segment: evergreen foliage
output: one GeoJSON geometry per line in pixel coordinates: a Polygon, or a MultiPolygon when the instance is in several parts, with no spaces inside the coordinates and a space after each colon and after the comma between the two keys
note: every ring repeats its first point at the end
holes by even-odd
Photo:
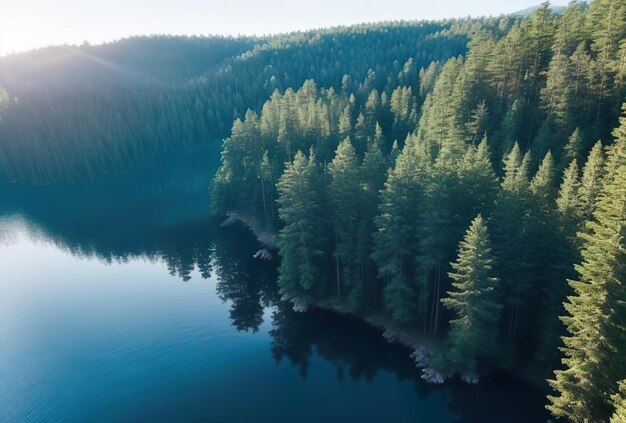
{"type": "Polygon", "coordinates": [[[448,337],[449,346],[443,359],[456,369],[463,372],[476,372],[478,359],[489,362],[499,354],[496,339],[500,311],[502,307],[498,297],[499,280],[494,275],[492,250],[488,234],[487,225],[479,214],[472,222],[460,244],[458,258],[452,265],[453,272],[449,273],[454,291],[448,292],[448,297],[441,300],[445,307],[453,311],[456,317],[450,321],[450,329],[448,337]]]}
{"type": "Polygon", "coordinates": [[[622,380],[619,384],[620,392],[614,395],[613,398],[615,409],[615,411],[611,417],[610,422],[613,423],[626,423],[626,380],[622,380]]]}
{"type": "Polygon", "coordinates": [[[288,164],[277,185],[279,196],[278,202],[279,206],[278,212],[283,225],[280,231],[280,248],[281,260],[278,283],[283,290],[311,292],[317,294],[325,291],[323,264],[325,257],[325,221],[322,210],[324,200],[321,191],[321,176],[313,149],[311,149],[308,159],[301,151],[297,151],[292,162],[288,164]]]}
{"type": "Polygon", "coordinates": [[[147,38],[91,47],[51,49],[0,59],[0,130],[0,168],[14,183],[69,183],[135,167],[159,153],[228,134],[223,144],[221,165],[209,187],[214,214],[238,213],[277,233],[281,260],[278,283],[285,293],[317,299],[332,297],[352,310],[383,313],[405,329],[447,339],[438,363],[450,370],[473,373],[495,366],[509,368],[530,362],[534,368],[554,373],[549,409],[555,416],[577,421],[623,421],[626,371],[626,116],[619,118],[626,93],[626,3],[622,0],[573,1],[558,15],[543,3],[530,16],[371,24],[254,38],[147,38]],[[36,69],[43,60],[59,61],[47,75],[36,69]],[[152,69],[167,45],[163,68],[152,69]]]}
{"type": "Polygon", "coordinates": [[[471,374],[492,367],[510,367],[530,361],[539,373],[559,369],[561,337],[566,334],[563,367],[553,382],[552,413],[577,421],[608,419],[618,401],[618,381],[623,379],[623,274],[624,260],[619,229],[625,222],[617,207],[623,190],[621,154],[623,127],[610,136],[620,119],[616,102],[624,94],[623,47],[623,9],[620,2],[597,0],[589,4],[574,1],[557,16],[544,4],[527,18],[476,23],[468,34],[467,52],[423,65],[413,58],[392,74],[380,67],[362,73],[346,72],[338,85],[308,80],[297,90],[279,88],[259,110],[234,123],[231,135],[224,143],[222,168],[218,171],[212,188],[214,211],[248,213],[259,219],[268,207],[257,180],[270,181],[282,176],[278,192],[263,188],[278,198],[280,220],[268,218],[281,232],[280,286],[289,291],[314,291],[314,295],[334,295],[352,311],[379,310],[409,329],[448,339],[434,364],[445,370],[471,374]],[[308,161],[300,152],[315,147],[317,183],[301,182],[308,193],[315,184],[314,214],[286,187],[298,163],[303,170],[308,161]],[[300,263],[303,246],[295,240],[306,240],[307,247],[318,253],[313,266],[300,263]],[[258,164],[264,160],[270,176],[261,178],[258,164]],[[301,222],[310,230],[302,232],[292,222],[301,222]],[[613,15],[599,24],[600,13],[613,15]],[[592,352],[591,339],[602,340],[592,352]]]}
{"type": "Polygon", "coordinates": [[[358,25],[261,37],[138,37],[96,46],[91,45],[51,47],[0,59],[0,85],[9,92],[9,104],[0,127],[0,168],[11,181],[23,184],[66,184],[135,168],[160,153],[220,139],[226,135],[234,120],[243,118],[249,108],[259,114],[264,103],[277,90],[282,92],[299,87],[313,77],[319,85],[353,96],[359,105],[365,104],[373,89],[379,90],[380,101],[385,103],[385,118],[377,117],[386,130],[394,124],[398,139],[404,139],[407,125],[417,118],[418,69],[428,67],[432,61],[442,61],[465,52],[469,33],[475,25],[498,27],[499,20],[484,18],[433,22],[396,22],[358,25]],[[403,107],[408,101],[413,108],[407,114],[403,107]],[[396,115],[387,110],[394,103],[396,115]]]}
{"type": "Polygon", "coordinates": [[[608,418],[612,397],[618,394],[620,382],[626,375],[626,301],[626,170],[626,103],[621,123],[614,133],[616,139],[608,154],[608,171],[591,221],[587,221],[586,230],[580,233],[583,244],[581,263],[575,266],[579,277],[570,281],[574,293],[565,305],[568,314],[562,318],[569,334],[564,338],[563,359],[564,369],[555,371],[555,379],[548,381],[558,394],[549,397],[551,403],[548,408],[557,416],[563,416],[575,421],[596,421],[608,418]]]}

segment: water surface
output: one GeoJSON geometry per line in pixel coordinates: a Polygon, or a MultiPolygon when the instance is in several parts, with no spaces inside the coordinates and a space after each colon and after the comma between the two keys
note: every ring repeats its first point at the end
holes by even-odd
{"type": "Polygon", "coordinates": [[[405,349],[385,343],[379,333],[356,320],[322,312],[295,313],[277,299],[275,263],[255,260],[256,242],[242,227],[221,228],[220,221],[208,217],[206,187],[216,163],[215,147],[202,147],[197,150],[172,154],[157,160],[144,169],[115,178],[67,187],[0,187],[0,422],[162,421],[267,422],[371,421],[388,422],[506,421],[511,422],[545,421],[542,393],[521,382],[500,375],[475,387],[457,383],[435,386],[422,382],[405,349]]]}

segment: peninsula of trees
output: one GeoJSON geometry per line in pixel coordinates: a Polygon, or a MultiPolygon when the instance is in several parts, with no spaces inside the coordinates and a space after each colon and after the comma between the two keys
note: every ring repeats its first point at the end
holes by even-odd
{"type": "Polygon", "coordinates": [[[210,190],[215,213],[237,212],[277,232],[281,260],[278,283],[284,291],[314,299],[336,297],[352,310],[384,310],[395,322],[446,341],[431,363],[441,374],[466,373],[531,364],[545,370],[551,389],[547,408],[556,416],[578,421],[622,421],[626,372],[626,20],[626,3],[620,0],[596,0],[590,3],[574,2],[557,15],[545,4],[526,18],[466,22],[464,32],[469,39],[467,53],[423,64],[411,59],[400,66],[344,74],[340,85],[310,78],[298,88],[277,89],[259,110],[251,109],[234,122],[230,137],[223,142],[222,163],[210,190]]]}

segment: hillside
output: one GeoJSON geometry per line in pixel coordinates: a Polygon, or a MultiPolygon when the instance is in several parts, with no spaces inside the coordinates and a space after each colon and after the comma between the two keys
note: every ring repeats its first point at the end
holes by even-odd
{"type": "Polygon", "coordinates": [[[69,93],[89,89],[103,89],[108,86],[123,85],[129,86],[154,83],[170,84],[184,82],[196,77],[229,58],[237,56],[251,49],[262,40],[246,38],[163,36],[125,38],[115,42],[100,45],[62,46],[55,46],[0,58],[0,85],[15,95],[19,96],[44,92],[69,93]]]}
{"type": "MultiPolygon", "coordinates": [[[[496,26],[496,21],[477,20],[429,22],[396,22],[362,25],[279,35],[266,39],[214,37],[200,38],[174,37],[138,37],[98,46],[76,46],[52,47],[0,59],[0,84],[8,93],[0,125],[0,168],[12,182],[32,184],[68,183],[134,168],[163,151],[187,147],[199,142],[221,138],[227,134],[234,118],[244,115],[247,109],[259,110],[272,93],[300,86],[307,78],[314,78],[325,86],[341,90],[344,83],[387,91],[403,83],[402,78],[409,78],[416,82],[420,69],[435,61],[442,61],[465,52],[469,33],[479,26],[496,26]]],[[[356,102],[366,101],[357,95],[356,102]]]]}

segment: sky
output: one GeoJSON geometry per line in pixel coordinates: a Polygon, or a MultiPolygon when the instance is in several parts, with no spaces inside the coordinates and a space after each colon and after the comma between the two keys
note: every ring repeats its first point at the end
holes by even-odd
{"type": "MultiPolygon", "coordinates": [[[[316,0],[312,1],[286,0],[0,0],[0,55],[58,44],[79,44],[85,41],[95,44],[135,35],[164,34],[206,35],[213,34],[235,35],[270,34],[332,26],[387,20],[437,19],[447,17],[494,15],[513,12],[539,3],[543,0],[316,0]]],[[[554,5],[565,5],[567,0],[552,0],[554,5]]]]}

